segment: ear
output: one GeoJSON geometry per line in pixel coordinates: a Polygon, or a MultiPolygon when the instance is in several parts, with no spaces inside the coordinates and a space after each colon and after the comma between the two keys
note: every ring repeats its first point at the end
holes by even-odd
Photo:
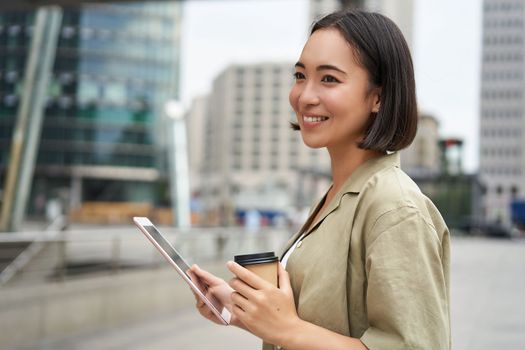
{"type": "Polygon", "coordinates": [[[381,99],[381,93],[382,89],[379,87],[372,89],[372,104],[373,102],[372,111],[374,113],[378,113],[380,109],[381,99]]]}

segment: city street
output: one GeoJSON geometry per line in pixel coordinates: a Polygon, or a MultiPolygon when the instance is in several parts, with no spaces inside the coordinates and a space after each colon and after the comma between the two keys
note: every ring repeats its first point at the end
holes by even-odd
{"type": "MultiPolygon", "coordinates": [[[[525,277],[525,240],[508,240],[454,237],[452,244],[452,312],[453,350],[525,349],[525,277]]],[[[95,349],[106,350],[171,349],[213,350],[240,349],[259,349],[260,341],[246,332],[230,327],[217,326],[201,319],[191,305],[170,317],[159,318],[106,331],[93,333],[43,344],[33,349],[95,349]]]]}

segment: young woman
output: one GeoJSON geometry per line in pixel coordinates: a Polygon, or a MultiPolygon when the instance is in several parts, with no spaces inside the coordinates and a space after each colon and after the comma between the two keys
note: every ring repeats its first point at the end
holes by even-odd
{"type": "MultiPolygon", "coordinates": [[[[288,97],[297,117],[295,128],[300,130],[304,143],[311,148],[326,147],[330,154],[333,184],[312,211],[308,220],[299,232],[293,236],[285,248],[279,271],[279,288],[274,287],[237,264],[230,262],[226,265],[236,277],[228,284],[194,265],[192,271],[210,285],[210,291],[232,311],[232,324],[243,328],[264,340],[264,349],[284,348],[289,350],[340,349],[400,350],[411,349],[450,349],[449,288],[449,232],[441,216],[429,199],[422,194],[417,186],[399,167],[399,151],[411,143],[416,133],[417,113],[413,67],[408,47],[400,31],[392,21],[379,14],[356,11],[346,11],[328,15],[316,23],[296,65],[295,83],[288,97]]],[[[198,303],[199,312],[209,319],[216,321],[206,306],[198,303]]]]}

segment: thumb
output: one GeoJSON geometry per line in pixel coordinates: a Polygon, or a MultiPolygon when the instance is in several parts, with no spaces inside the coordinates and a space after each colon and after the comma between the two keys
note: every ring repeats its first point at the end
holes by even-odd
{"type": "Polygon", "coordinates": [[[279,289],[280,289],[287,293],[292,291],[289,275],[281,263],[279,263],[278,268],[279,289]]]}

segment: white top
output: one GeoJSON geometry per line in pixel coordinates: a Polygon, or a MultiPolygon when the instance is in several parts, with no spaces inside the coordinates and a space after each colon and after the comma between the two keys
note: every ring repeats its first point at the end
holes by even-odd
{"type": "Polygon", "coordinates": [[[303,233],[287,251],[283,257],[281,261],[281,265],[282,264],[285,269],[286,267],[286,265],[289,258],[298,245],[302,240],[305,236],[305,233],[303,233]]]}

